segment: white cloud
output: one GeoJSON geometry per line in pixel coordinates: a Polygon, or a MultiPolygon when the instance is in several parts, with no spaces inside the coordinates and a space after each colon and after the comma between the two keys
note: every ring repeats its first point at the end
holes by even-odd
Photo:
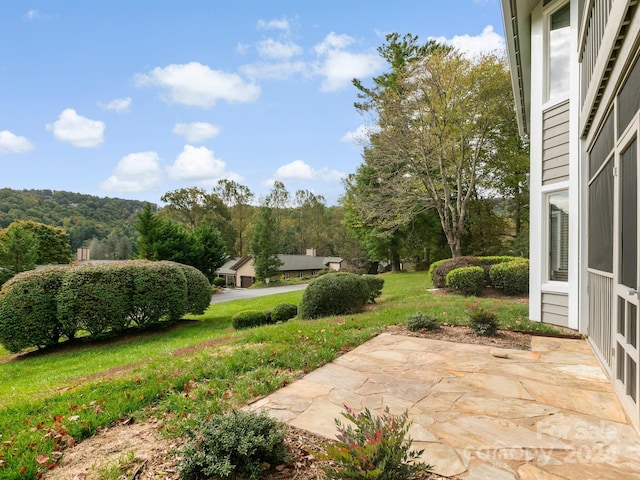
{"type": "Polygon", "coordinates": [[[33,144],[24,136],[18,136],[7,130],[0,131],[0,155],[9,154],[17,154],[29,152],[34,148],[33,144]]]}
{"type": "Polygon", "coordinates": [[[175,134],[184,136],[187,141],[195,143],[217,136],[220,132],[220,127],[206,122],[194,122],[192,123],[177,123],[172,131],[175,134]]]}
{"type": "Polygon", "coordinates": [[[68,108],[61,113],[56,121],[45,126],[47,130],[53,132],[54,136],[60,141],[67,142],[77,147],[87,148],[99,146],[103,141],[104,137],[105,125],[103,121],[92,120],[77,114],[74,109],[68,108]]]}
{"type": "Polygon", "coordinates": [[[259,55],[262,57],[274,59],[288,59],[294,56],[299,55],[303,52],[303,48],[289,40],[283,42],[269,38],[259,42],[257,47],[259,55]]]}
{"type": "Polygon", "coordinates": [[[267,21],[260,19],[257,24],[258,29],[269,30],[279,30],[288,31],[290,28],[290,24],[288,20],[284,19],[273,19],[267,21]]]}
{"type": "Polygon", "coordinates": [[[40,13],[38,9],[29,9],[25,15],[25,16],[28,20],[32,20],[39,16],[40,13]]]}
{"type": "Polygon", "coordinates": [[[353,131],[347,132],[341,139],[342,142],[346,142],[353,143],[359,145],[364,145],[369,143],[370,135],[378,130],[375,126],[373,127],[364,125],[360,125],[353,131]]]}
{"type": "Polygon", "coordinates": [[[354,42],[353,38],[347,35],[340,35],[332,32],[321,42],[313,48],[321,59],[314,67],[315,73],[325,77],[321,89],[325,91],[333,91],[349,86],[353,78],[361,78],[370,76],[380,70],[383,66],[383,60],[375,53],[355,53],[344,50],[354,42]]]}
{"type": "Polygon", "coordinates": [[[457,35],[448,40],[445,36],[437,37],[431,37],[430,39],[455,47],[464,53],[472,57],[484,54],[504,51],[506,47],[505,41],[503,37],[495,32],[493,26],[489,25],[483,29],[481,34],[474,36],[467,34],[457,35]]]}
{"type": "Polygon", "coordinates": [[[157,67],[146,74],[139,74],[135,75],[135,81],[138,86],[158,86],[167,90],[169,102],[204,108],[211,108],[220,100],[225,100],[230,103],[255,101],[260,96],[260,87],[254,84],[245,82],[239,75],[211,69],[207,66],[196,62],[185,64],[172,64],[163,68],[157,67]]]}
{"type": "Polygon", "coordinates": [[[98,102],[98,106],[103,109],[108,110],[119,112],[123,112],[127,111],[132,103],[131,97],[125,97],[127,98],[115,99],[105,104],[101,102],[98,102]]]}
{"type": "Polygon", "coordinates": [[[306,72],[307,68],[306,64],[302,61],[298,62],[287,62],[269,63],[263,62],[245,65],[239,68],[243,74],[252,79],[287,79],[293,74],[306,72]]]}
{"type": "Polygon", "coordinates": [[[242,178],[236,173],[226,171],[226,164],[223,160],[216,158],[213,151],[205,147],[196,147],[189,145],[185,145],[183,151],[179,154],[174,163],[167,168],[170,177],[177,180],[197,182],[203,185],[212,185],[218,180],[222,178],[229,178],[237,181],[242,178]]]}
{"type": "Polygon", "coordinates": [[[150,190],[160,185],[162,177],[162,173],[158,153],[151,151],[128,154],[121,159],[110,177],[101,184],[101,188],[106,191],[115,192],[124,192],[128,193],[146,191],[150,190]]]}
{"type": "Polygon", "coordinates": [[[244,55],[248,52],[251,47],[249,44],[239,42],[236,47],[236,50],[239,54],[244,55]]]}
{"type": "MultiPolygon", "coordinates": [[[[282,166],[278,168],[274,176],[278,180],[318,180],[328,182],[338,181],[346,176],[344,173],[326,168],[319,170],[313,168],[301,160],[296,160],[288,164],[282,166]]],[[[273,178],[269,182],[273,183],[273,178]]]]}

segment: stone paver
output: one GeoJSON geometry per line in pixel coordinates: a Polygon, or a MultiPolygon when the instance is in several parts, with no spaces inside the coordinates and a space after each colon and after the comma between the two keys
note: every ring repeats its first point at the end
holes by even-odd
{"type": "Polygon", "coordinates": [[[380,414],[388,407],[395,415],[407,411],[413,423],[410,432],[416,449],[424,449],[423,460],[434,465],[436,473],[472,480],[615,480],[640,479],[640,438],[636,429],[627,423],[625,415],[609,381],[585,341],[539,337],[533,337],[530,352],[383,334],[248,407],[257,410],[265,409],[272,415],[295,426],[329,438],[334,438],[336,431],[334,418],[340,418],[345,405],[357,411],[365,407],[380,414]]]}

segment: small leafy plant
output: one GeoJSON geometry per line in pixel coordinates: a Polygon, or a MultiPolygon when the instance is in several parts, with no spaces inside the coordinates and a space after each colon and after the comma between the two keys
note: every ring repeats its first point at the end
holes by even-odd
{"type": "Polygon", "coordinates": [[[181,451],[182,459],[179,466],[180,478],[184,480],[194,480],[202,478],[235,478],[239,475],[244,475],[251,480],[258,480],[266,465],[280,465],[289,459],[284,441],[287,430],[286,425],[262,413],[231,411],[231,412],[201,419],[196,429],[190,433],[192,440],[181,451]]]}
{"type": "Polygon", "coordinates": [[[434,330],[439,329],[440,325],[437,318],[429,316],[421,312],[416,312],[418,313],[408,315],[406,323],[407,327],[410,331],[429,330],[434,330]]]}
{"type": "Polygon", "coordinates": [[[469,306],[470,311],[469,324],[473,333],[479,336],[494,336],[496,335],[499,323],[495,311],[485,309],[478,304],[474,304],[469,306]]]}
{"type": "Polygon", "coordinates": [[[419,473],[431,471],[433,466],[416,461],[424,451],[411,450],[412,440],[406,436],[411,425],[406,411],[398,416],[390,414],[388,406],[382,416],[375,416],[367,409],[357,414],[346,406],[342,416],[354,424],[355,428],[350,423],[344,424],[337,418],[336,423],[338,431],[336,444],[325,444],[326,459],[330,460],[330,464],[322,468],[328,480],[364,479],[391,480],[407,480],[415,478],[419,473]]]}

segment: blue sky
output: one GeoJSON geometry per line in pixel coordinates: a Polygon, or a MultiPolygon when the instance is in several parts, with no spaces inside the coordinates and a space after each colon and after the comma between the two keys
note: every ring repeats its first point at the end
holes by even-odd
{"type": "Polygon", "coordinates": [[[140,0],[47,0],[35,1],[9,0],[0,2],[0,187],[19,189],[43,188],[159,202],[162,193],[179,188],[197,186],[209,189],[221,178],[231,178],[247,186],[259,196],[268,192],[275,178],[284,182],[290,193],[303,188],[324,196],[329,204],[336,203],[343,190],[341,180],[361,163],[362,146],[356,139],[366,120],[352,108],[357,94],[350,80],[355,77],[365,81],[385,70],[376,50],[388,32],[417,34],[423,42],[430,38],[452,43],[469,52],[503,47],[503,28],[498,0],[410,0],[402,2],[352,0],[312,2],[297,0],[183,0],[179,2],[140,0]]]}

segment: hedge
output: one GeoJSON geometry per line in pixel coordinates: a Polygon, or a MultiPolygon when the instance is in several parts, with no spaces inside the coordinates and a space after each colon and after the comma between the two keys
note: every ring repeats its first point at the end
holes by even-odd
{"type": "Polygon", "coordinates": [[[360,310],[369,302],[371,295],[369,284],[363,276],[344,272],[338,272],[319,277],[312,280],[304,291],[298,312],[299,319],[311,319],[319,317],[352,313],[360,310]]]}
{"type": "Polygon", "coordinates": [[[369,298],[369,302],[375,303],[375,299],[381,296],[384,283],[384,279],[377,276],[371,275],[363,275],[364,280],[366,281],[370,292],[369,298]]]}
{"type": "Polygon", "coordinates": [[[125,330],[133,321],[139,325],[148,325],[164,320],[177,320],[187,313],[200,314],[209,306],[211,296],[209,283],[205,276],[194,268],[170,262],[126,261],[122,262],[69,268],[49,267],[22,273],[9,280],[0,291],[0,342],[7,350],[15,352],[32,347],[40,347],[57,343],[62,335],[72,340],[81,329],[92,335],[125,330]]]}
{"type": "Polygon", "coordinates": [[[24,272],[13,277],[4,284],[0,293],[0,342],[8,351],[15,353],[30,347],[41,347],[57,344],[62,333],[57,317],[56,295],[67,269],[60,267],[47,267],[41,269],[24,272]]]}
{"type": "Polygon", "coordinates": [[[298,312],[298,308],[295,304],[283,303],[275,306],[271,311],[270,315],[270,319],[271,323],[284,322],[289,320],[297,316],[298,312]]]}
{"type": "Polygon", "coordinates": [[[238,330],[243,329],[260,326],[268,323],[268,319],[267,314],[263,311],[251,310],[246,311],[242,311],[235,314],[232,318],[232,324],[234,328],[238,330]]]}
{"type": "Polygon", "coordinates": [[[485,281],[485,272],[483,268],[479,266],[474,266],[470,267],[463,267],[455,269],[449,272],[446,277],[446,285],[457,290],[466,295],[479,295],[482,291],[485,281]]]}
{"type": "Polygon", "coordinates": [[[502,290],[506,293],[511,294],[521,294],[529,292],[529,261],[525,259],[520,259],[513,261],[494,265],[490,268],[489,273],[492,285],[496,288],[502,290]]]}
{"type": "Polygon", "coordinates": [[[474,266],[481,266],[481,262],[477,257],[469,256],[463,256],[441,262],[436,266],[433,272],[432,281],[433,286],[439,288],[443,288],[447,286],[446,279],[449,272],[458,268],[474,266]]]}

